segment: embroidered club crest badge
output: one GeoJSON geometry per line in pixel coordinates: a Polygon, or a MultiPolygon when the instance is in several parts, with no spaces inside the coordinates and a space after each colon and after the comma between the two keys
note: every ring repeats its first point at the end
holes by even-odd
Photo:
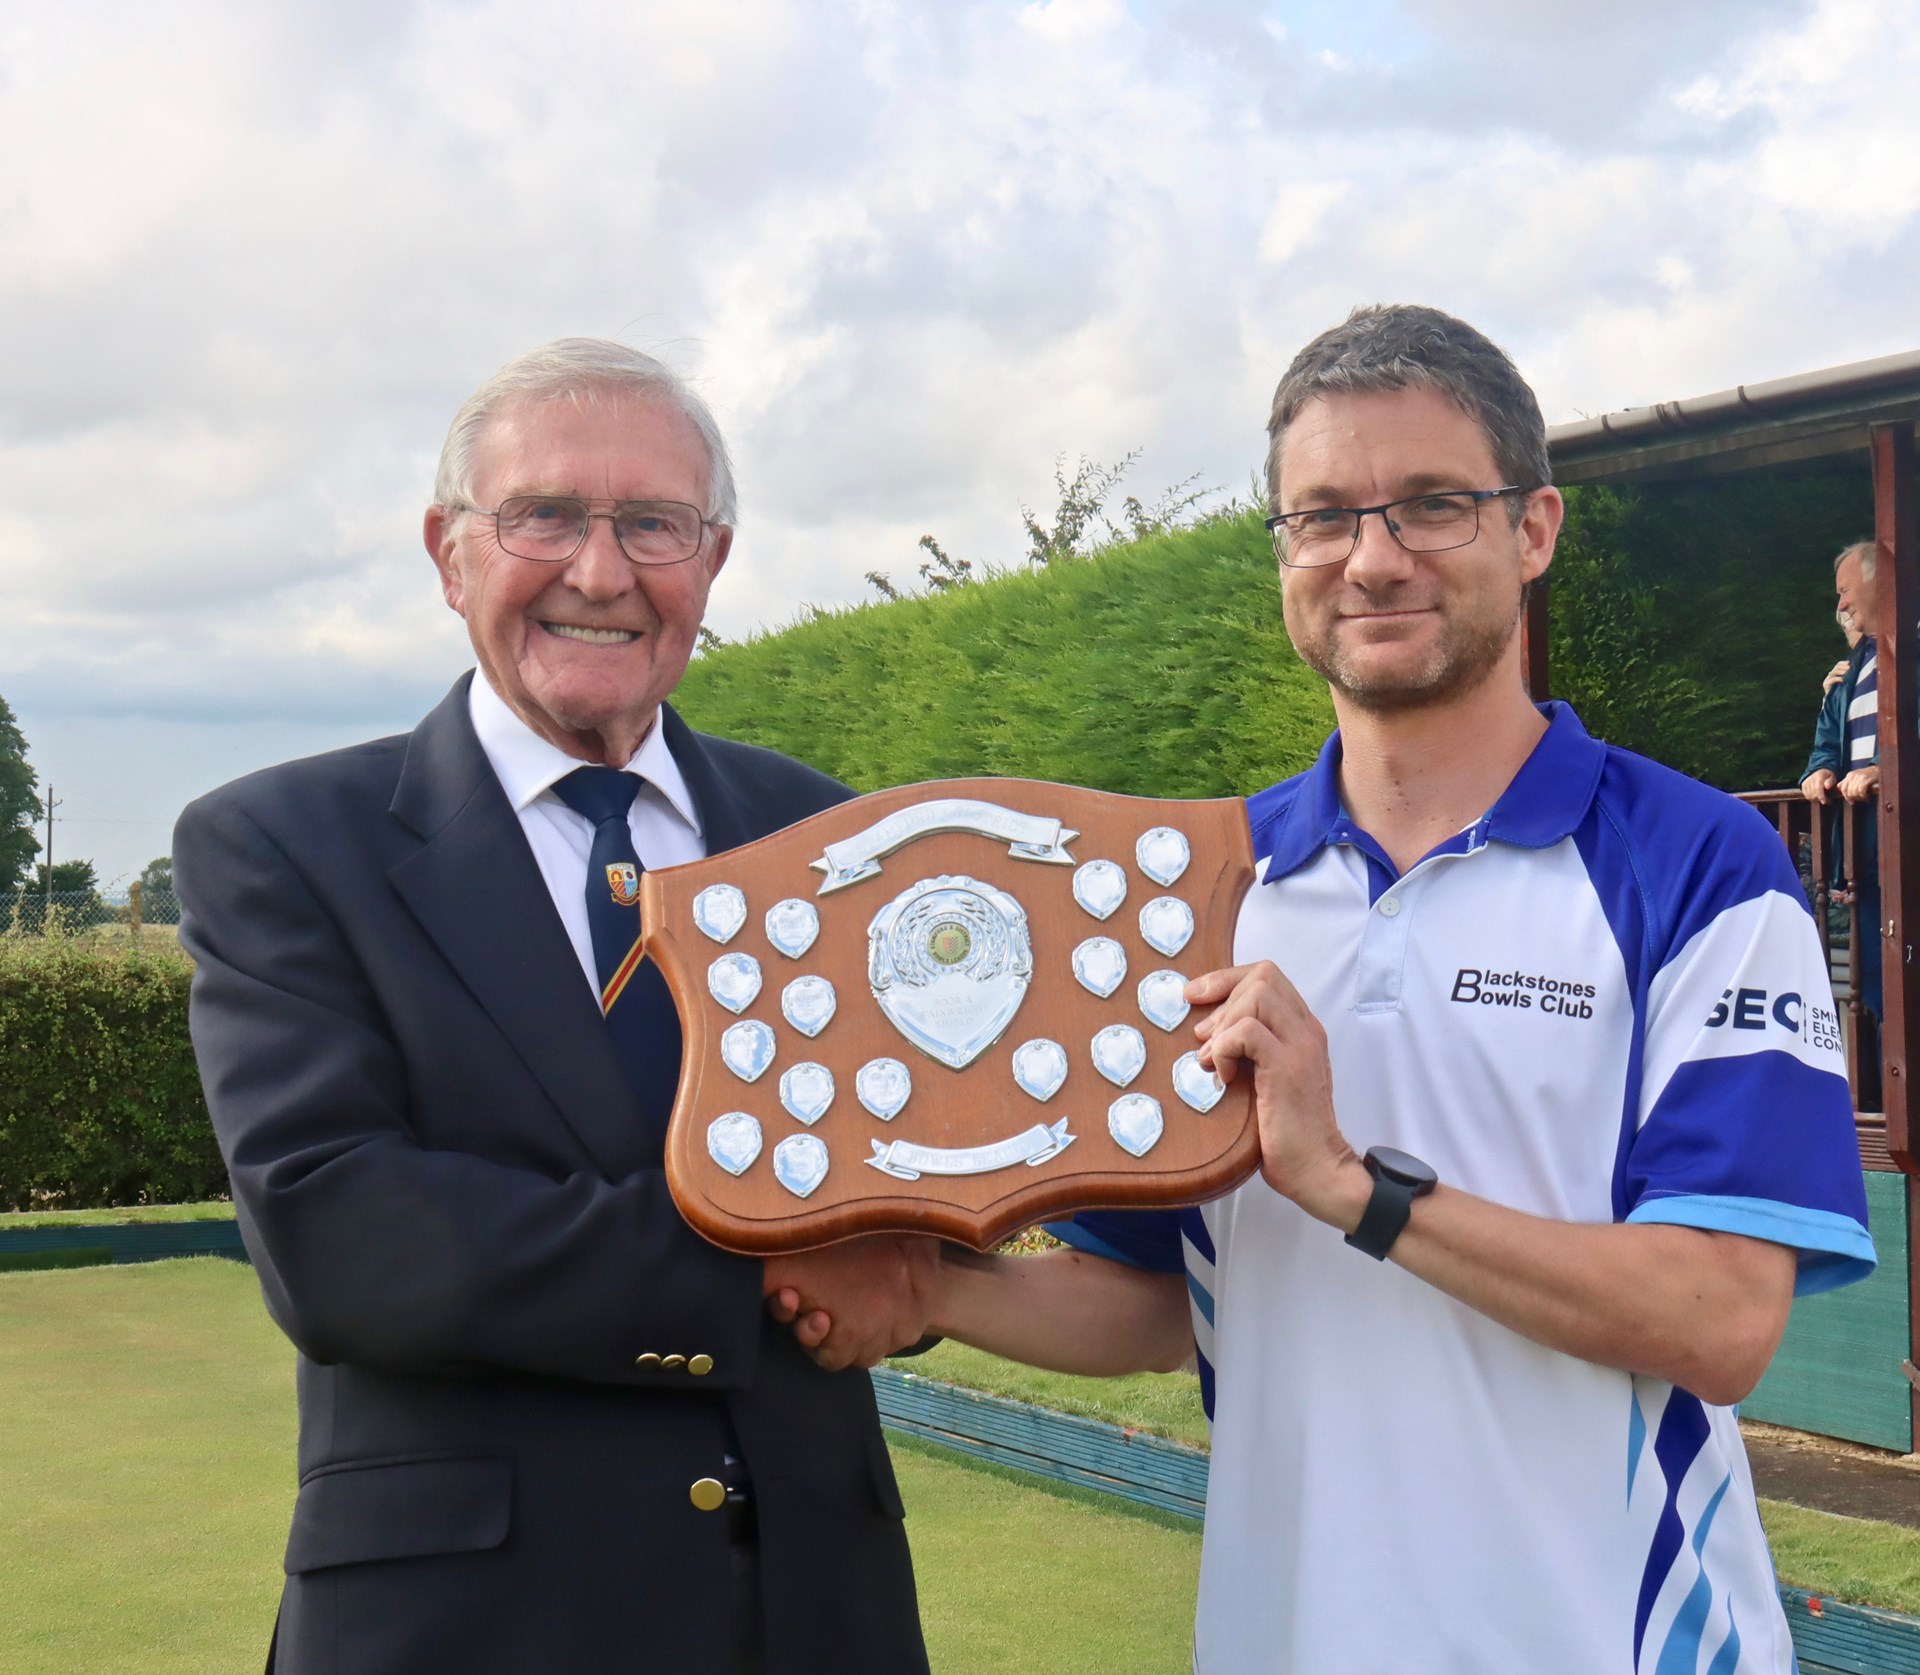
{"type": "Polygon", "coordinates": [[[618,907],[631,907],[638,903],[640,893],[638,868],[631,862],[615,862],[607,865],[605,871],[612,901],[618,907]]]}

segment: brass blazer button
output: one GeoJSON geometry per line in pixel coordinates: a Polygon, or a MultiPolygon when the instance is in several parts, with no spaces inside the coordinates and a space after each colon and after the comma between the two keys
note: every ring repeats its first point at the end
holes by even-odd
{"type": "Polygon", "coordinates": [[[673,1371],[678,1370],[687,1365],[686,1357],[679,1354],[669,1354],[662,1359],[660,1364],[663,1370],[673,1371]]]}
{"type": "Polygon", "coordinates": [[[690,1487],[689,1498],[695,1508],[703,1512],[711,1512],[717,1510],[725,1503],[726,1493],[724,1486],[719,1480],[708,1477],[697,1480],[690,1487]]]}
{"type": "Polygon", "coordinates": [[[636,1357],[635,1366],[641,1369],[652,1369],[660,1366],[662,1358],[657,1353],[647,1352],[636,1357]]]}
{"type": "Polygon", "coordinates": [[[687,1363],[687,1371],[693,1376],[704,1376],[712,1370],[713,1360],[709,1354],[699,1353],[691,1357],[687,1363]]]}

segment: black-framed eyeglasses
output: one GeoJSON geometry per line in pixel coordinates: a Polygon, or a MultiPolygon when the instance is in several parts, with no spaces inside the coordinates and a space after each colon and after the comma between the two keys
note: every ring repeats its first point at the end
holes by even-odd
{"type": "Polygon", "coordinates": [[[666,565],[685,561],[697,553],[709,523],[694,505],[668,500],[640,500],[596,503],[611,506],[611,510],[593,510],[595,503],[571,496],[527,494],[508,497],[491,513],[475,507],[464,508],[494,520],[500,547],[511,555],[536,562],[558,563],[568,560],[583,546],[593,519],[607,518],[621,547],[632,562],[643,565],[666,565]]]}
{"type": "Polygon", "coordinates": [[[1355,550],[1364,517],[1378,513],[1393,538],[1407,551],[1419,553],[1450,551],[1473,544],[1479,532],[1480,507],[1487,501],[1534,491],[1513,484],[1494,489],[1429,492],[1370,507],[1324,507],[1271,516],[1265,520],[1279,562],[1295,569],[1343,563],[1355,550]]]}

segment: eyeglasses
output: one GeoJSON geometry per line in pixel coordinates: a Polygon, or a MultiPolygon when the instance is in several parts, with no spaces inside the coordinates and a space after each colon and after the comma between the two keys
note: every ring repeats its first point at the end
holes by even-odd
{"type": "Polygon", "coordinates": [[[645,566],[680,563],[696,555],[709,523],[693,505],[666,500],[637,500],[612,503],[612,511],[594,511],[588,502],[575,497],[531,494],[508,497],[491,514],[473,506],[465,509],[493,518],[500,547],[513,556],[539,562],[566,562],[583,546],[593,519],[607,518],[623,551],[632,562],[645,566]]]}
{"type": "Polygon", "coordinates": [[[1471,545],[1478,536],[1481,504],[1508,495],[1533,493],[1514,484],[1495,489],[1430,492],[1375,506],[1358,508],[1336,507],[1315,508],[1268,517],[1265,521],[1279,562],[1293,568],[1319,567],[1344,562],[1357,546],[1363,518],[1378,513],[1393,538],[1406,551],[1422,553],[1448,551],[1471,545]]]}

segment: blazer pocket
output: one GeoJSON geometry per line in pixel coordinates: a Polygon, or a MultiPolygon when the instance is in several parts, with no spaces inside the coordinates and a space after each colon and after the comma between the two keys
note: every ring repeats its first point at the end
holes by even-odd
{"type": "Polygon", "coordinates": [[[400,1558],[482,1551],[501,1546],[509,1531],[512,1497],[512,1460],[505,1457],[451,1457],[439,1456],[348,1462],[318,1469],[301,1482],[284,1561],[286,1573],[297,1574],[343,1565],[400,1558]]]}

